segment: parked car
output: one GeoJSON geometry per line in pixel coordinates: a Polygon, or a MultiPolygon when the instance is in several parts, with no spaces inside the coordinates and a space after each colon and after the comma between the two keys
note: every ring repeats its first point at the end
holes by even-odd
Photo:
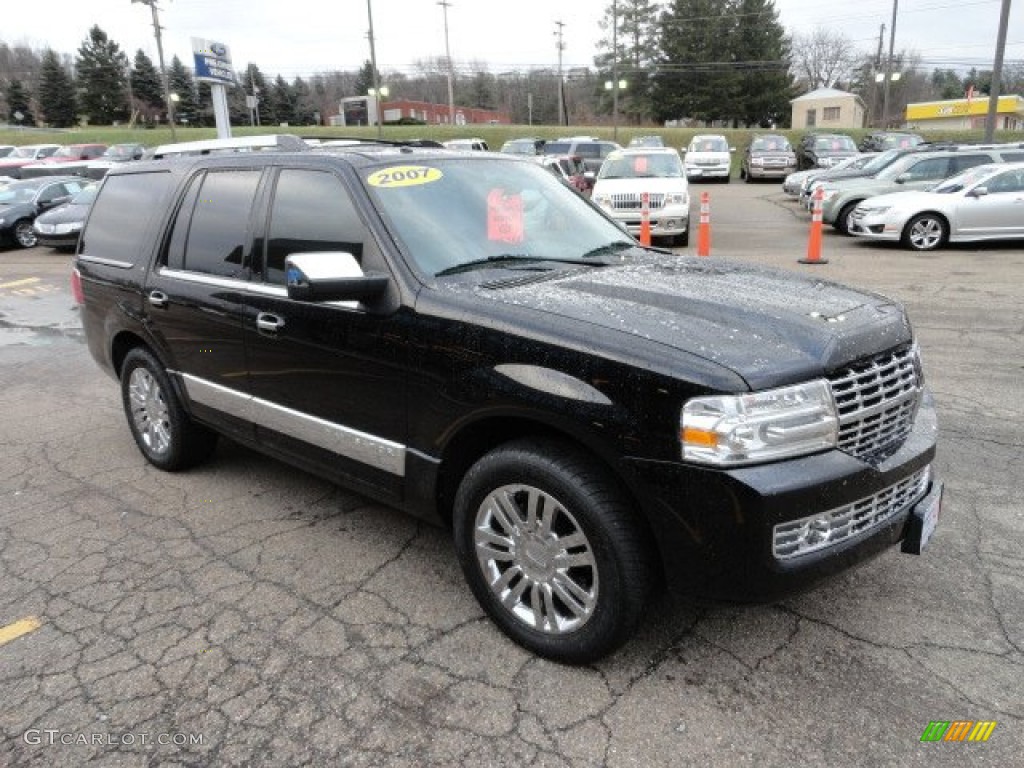
{"type": "Polygon", "coordinates": [[[684,165],[687,178],[691,181],[699,179],[718,180],[728,183],[730,178],[732,154],[735,150],[722,135],[708,135],[702,134],[694,136],[684,152],[684,165]]]}
{"type": "Polygon", "coordinates": [[[99,186],[93,183],[84,186],[67,201],[37,216],[33,225],[37,245],[47,246],[59,250],[74,250],[99,186]]]}
{"type": "Polygon", "coordinates": [[[665,146],[663,138],[657,135],[645,135],[633,137],[628,144],[629,147],[663,147],[665,146]]]}
{"type": "Polygon", "coordinates": [[[891,193],[865,199],[854,210],[849,228],[851,234],[866,239],[899,242],[906,248],[919,251],[931,251],[952,243],[986,240],[1024,240],[1024,163],[978,165],[946,180],[929,190],[891,193]]]}
{"type": "Polygon", "coordinates": [[[827,182],[853,178],[861,178],[875,175],[907,154],[914,152],[914,148],[908,149],[891,149],[880,153],[868,152],[852,157],[827,169],[809,169],[801,182],[799,193],[800,202],[810,210],[813,201],[811,197],[816,187],[827,182]]]}
{"type": "Polygon", "coordinates": [[[590,178],[595,178],[605,158],[614,151],[621,149],[620,145],[614,142],[602,140],[595,137],[570,137],[546,142],[543,148],[544,155],[577,155],[582,157],[590,178]]]}
{"type": "Polygon", "coordinates": [[[543,154],[543,148],[546,143],[544,139],[536,138],[521,138],[507,141],[501,147],[500,152],[510,154],[532,156],[539,156],[543,154]]]}
{"type": "Polygon", "coordinates": [[[137,143],[122,143],[109,146],[98,159],[69,163],[64,166],[69,173],[97,180],[102,178],[108,170],[118,164],[142,159],[145,153],[144,145],[137,143]]]}
{"type": "Polygon", "coordinates": [[[6,157],[12,153],[17,147],[14,145],[0,145],[0,158],[6,157]]]}
{"type": "Polygon", "coordinates": [[[633,235],[641,232],[641,219],[644,194],[648,196],[650,236],[683,245],[689,244],[689,192],[686,174],[679,154],[672,148],[628,148],[618,150],[608,155],[598,174],[592,193],[592,200],[610,216],[621,223],[633,235]]]}
{"type": "Polygon", "coordinates": [[[36,246],[36,237],[33,227],[33,222],[38,215],[67,201],[87,183],[80,178],[74,177],[40,177],[35,179],[19,180],[0,188],[0,238],[24,248],[36,246]]]}
{"type": "Polygon", "coordinates": [[[455,139],[442,142],[445,148],[462,150],[483,151],[488,151],[489,147],[484,140],[476,138],[471,138],[467,139],[455,139]]]}
{"type": "Polygon", "coordinates": [[[971,147],[964,149],[957,148],[935,151],[909,153],[871,177],[840,179],[823,184],[823,197],[822,220],[844,234],[848,234],[855,208],[865,199],[890,192],[926,189],[949,177],[969,168],[995,162],[1024,161],[1024,148],[1016,149],[1007,149],[971,147]]]}
{"type": "Polygon", "coordinates": [[[891,149],[909,149],[925,143],[925,139],[919,134],[907,132],[880,131],[870,133],[863,137],[858,147],[863,152],[881,152],[891,149]]]}
{"type": "Polygon", "coordinates": [[[74,144],[61,147],[51,155],[43,158],[33,163],[21,167],[21,178],[32,178],[38,176],[68,175],[67,167],[75,163],[94,160],[101,156],[107,149],[107,144],[74,144]]]}
{"type": "Polygon", "coordinates": [[[118,381],[127,426],[145,460],[163,471],[181,470],[211,458],[219,434],[449,527],[467,582],[486,612],[509,637],[533,652],[566,663],[590,663],[627,642],[660,581],[679,591],[738,599],[765,599],[798,590],[900,543],[906,551],[921,552],[938,519],[942,484],[934,469],[936,422],[911,324],[901,306],[888,298],[797,274],[646,249],[537,164],[501,155],[379,146],[297,153],[245,153],[122,165],[105,176],[82,235],[72,279],[90,355],[118,381]]]}
{"type": "Polygon", "coordinates": [[[845,158],[858,154],[858,148],[851,137],[843,134],[834,134],[812,133],[802,137],[797,150],[798,169],[803,169],[816,167],[828,168],[836,164],[845,158]]]}
{"type": "Polygon", "coordinates": [[[589,196],[594,184],[593,180],[587,177],[585,166],[581,157],[573,155],[557,156],[546,155],[537,158],[538,162],[549,170],[571,188],[583,195],[589,196]]]}
{"type": "Polygon", "coordinates": [[[28,165],[53,154],[59,149],[61,145],[55,144],[20,145],[4,158],[0,158],[0,176],[6,176],[17,179],[21,179],[21,170],[23,166],[28,165]]]}
{"type": "Polygon", "coordinates": [[[786,137],[778,134],[755,135],[745,149],[741,162],[740,177],[749,183],[756,179],[771,178],[784,178],[789,174],[796,171],[797,165],[796,155],[786,137]]]}
{"type": "Polygon", "coordinates": [[[829,169],[812,168],[801,171],[796,171],[787,175],[783,181],[782,189],[785,193],[798,198],[802,203],[806,190],[805,184],[822,177],[822,174],[839,174],[855,167],[859,169],[878,155],[866,154],[849,157],[829,169]]]}

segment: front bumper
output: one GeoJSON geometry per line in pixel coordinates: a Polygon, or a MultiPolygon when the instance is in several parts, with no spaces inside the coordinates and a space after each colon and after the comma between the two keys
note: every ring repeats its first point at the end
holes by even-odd
{"type": "Polygon", "coordinates": [[[748,176],[755,179],[774,178],[784,178],[790,174],[796,172],[797,168],[795,164],[783,166],[758,166],[752,165],[748,167],[747,172],[748,176]]]}
{"type": "MultiPolygon", "coordinates": [[[[649,214],[649,221],[652,236],[671,236],[683,234],[689,230],[689,206],[671,205],[658,209],[651,210],[649,214]]],[[[604,208],[605,212],[625,226],[630,234],[639,235],[641,228],[641,215],[639,210],[634,209],[626,211],[604,208]]]]}
{"type": "Polygon", "coordinates": [[[825,577],[843,571],[887,549],[906,537],[910,512],[940,485],[933,468],[937,428],[930,396],[920,406],[912,432],[897,452],[875,466],[838,450],[765,465],[725,470],[635,459],[627,462],[660,549],[666,579],[673,592],[708,597],[751,601],[770,600],[807,589],[825,577]],[[791,547],[802,521],[830,516],[838,520],[858,520],[833,541],[805,553],[791,547]]]}
{"type": "Polygon", "coordinates": [[[850,229],[850,234],[872,240],[892,242],[897,242],[901,239],[902,231],[906,222],[905,220],[896,221],[885,215],[866,215],[854,210],[852,225],[850,229]]]}
{"type": "Polygon", "coordinates": [[[685,166],[685,173],[688,179],[717,178],[725,178],[729,177],[731,168],[729,164],[721,166],[685,166]]]}

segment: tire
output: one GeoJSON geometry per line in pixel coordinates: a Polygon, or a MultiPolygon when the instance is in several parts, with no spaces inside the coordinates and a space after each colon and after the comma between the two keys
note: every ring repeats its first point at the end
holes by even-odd
{"type": "Polygon", "coordinates": [[[912,218],[905,227],[901,236],[901,241],[904,246],[915,251],[929,251],[938,249],[946,243],[949,233],[949,228],[945,219],[940,215],[933,213],[922,213],[912,218]]]}
{"type": "Polygon", "coordinates": [[[148,462],[165,471],[176,471],[200,464],[211,455],[216,445],[217,435],[207,428],[193,422],[184,410],[162,365],[146,348],[136,347],[127,354],[121,368],[121,386],[123,407],[133,438],[148,462]]]}
{"type": "Polygon", "coordinates": [[[688,246],[689,242],[689,224],[687,229],[684,233],[675,236],[675,244],[678,246],[688,246]]]}
{"type": "Polygon", "coordinates": [[[851,234],[849,227],[852,214],[861,201],[857,200],[849,203],[841,209],[837,217],[834,227],[843,234],[850,236],[851,234]]]}
{"type": "Polygon", "coordinates": [[[37,238],[33,228],[33,221],[26,219],[22,219],[15,223],[13,229],[14,240],[21,248],[33,248],[37,243],[37,238]]]}
{"type": "Polygon", "coordinates": [[[457,492],[453,519],[455,544],[465,577],[483,609],[507,636],[533,653],[567,664],[586,664],[609,654],[628,640],[638,625],[653,583],[650,544],[632,509],[595,463],[570,445],[559,442],[522,439],[493,449],[468,470],[457,492]]]}

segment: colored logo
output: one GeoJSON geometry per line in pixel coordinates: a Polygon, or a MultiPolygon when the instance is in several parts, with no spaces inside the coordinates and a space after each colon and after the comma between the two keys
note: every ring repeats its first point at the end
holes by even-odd
{"type": "Polygon", "coordinates": [[[967,741],[972,742],[983,742],[988,741],[997,724],[997,721],[930,721],[920,738],[920,742],[936,742],[940,741],[959,742],[967,741]]]}
{"type": "Polygon", "coordinates": [[[224,44],[215,42],[211,42],[210,47],[211,52],[215,55],[219,57],[223,57],[227,55],[227,49],[224,44]]]}

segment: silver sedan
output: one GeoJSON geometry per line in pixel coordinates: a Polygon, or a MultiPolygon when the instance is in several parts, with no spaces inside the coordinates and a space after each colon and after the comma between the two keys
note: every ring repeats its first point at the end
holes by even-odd
{"type": "Polygon", "coordinates": [[[900,242],[904,247],[919,251],[930,251],[951,243],[984,240],[1007,240],[1024,239],[1024,162],[977,166],[945,180],[930,190],[897,192],[868,198],[858,205],[852,216],[851,234],[867,239],[900,242]]]}

